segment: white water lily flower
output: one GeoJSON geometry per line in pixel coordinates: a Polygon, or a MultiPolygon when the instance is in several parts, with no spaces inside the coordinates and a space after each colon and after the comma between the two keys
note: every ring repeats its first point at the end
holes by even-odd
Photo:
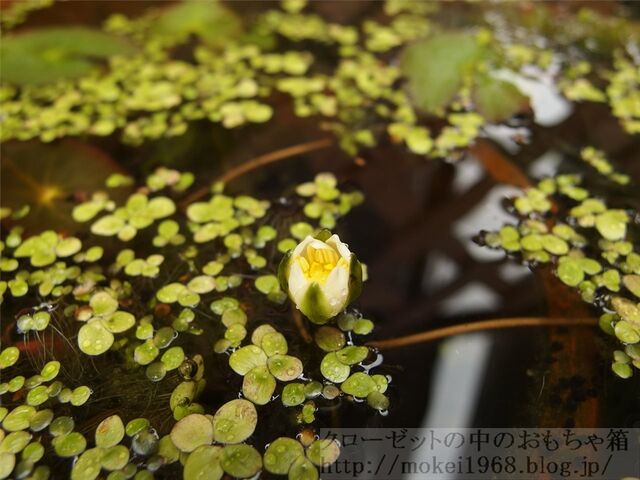
{"type": "Polygon", "coordinates": [[[340,313],[361,292],[362,272],[361,266],[355,256],[337,235],[324,231],[316,237],[308,236],[284,257],[280,266],[280,279],[284,289],[300,311],[312,321],[321,324],[340,313]]]}

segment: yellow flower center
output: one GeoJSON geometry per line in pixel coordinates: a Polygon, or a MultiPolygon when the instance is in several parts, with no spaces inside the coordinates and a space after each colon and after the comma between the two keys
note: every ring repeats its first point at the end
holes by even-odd
{"type": "Polygon", "coordinates": [[[297,260],[306,278],[319,283],[325,283],[331,271],[338,265],[346,268],[348,265],[347,261],[339,256],[333,249],[327,248],[323,248],[317,249],[309,245],[304,253],[297,258],[297,260]]]}

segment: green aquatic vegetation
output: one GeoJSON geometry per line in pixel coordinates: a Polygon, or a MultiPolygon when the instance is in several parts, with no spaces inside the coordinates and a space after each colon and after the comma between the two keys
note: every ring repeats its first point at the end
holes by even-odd
{"type": "MultiPolygon", "coordinates": [[[[497,232],[483,232],[480,241],[489,247],[501,249],[529,264],[552,264],[554,273],[562,283],[577,290],[584,301],[593,304],[603,310],[600,320],[600,328],[633,351],[640,345],[640,321],[639,286],[640,256],[632,239],[638,234],[635,219],[639,212],[628,208],[610,208],[605,201],[592,194],[580,175],[561,175],[554,178],[546,178],[513,200],[514,212],[520,218],[517,225],[505,225],[497,232]],[[536,208],[532,202],[531,191],[536,192],[534,199],[543,203],[545,208],[536,208]]],[[[613,184],[628,185],[629,177],[617,172],[601,152],[591,147],[582,150],[582,158],[613,184]]],[[[640,363],[630,357],[624,357],[615,351],[612,372],[623,378],[631,377],[633,370],[630,366],[640,367],[640,363]]]]}
{"type": "MultiPolygon", "coordinates": [[[[143,187],[111,201],[105,192],[90,194],[70,212],[78,223],[78,239],[50,231],[28,235],[17,223],[1,243],[4,271],[14,277],[3,281],[3,318],[14,318],[9,331],[29,343],[35,334],[54,341],[52,350],[42,351],[44,361],[34,369],[32,352],[23,357],[18,346],[7,346],[0,353],[0,368],[6,381],[0,385],[3,404],[2,417],[8,474],[45,472],[59,456],[73,479],[96,478],[104,474],[143,478],[181,459],[186,479],[203,474],[248,476],[267,468],[262,447],[251,443],[256,428],[268,433],[268,422],[260,421],[264,408],[291,408],[291,438],[303,427],[317,428],[318,400],[335,403],[365,397],[373,409],[386,410],[389,400],[370,394],[383,392],[388,379],[365,369],[371,349],[357,344],[357,337],[371,332],[374,323],[353,313],[341,314],[362,288],[362,275],[354,255],[340,239],[321,229],[330,219],[333,226],[363,199],[358,192],[343,191],[333,175],[321,174],[314,181],[298,186],[291,203],[298,211],[283,224],[270,222],[278,204],[244,195],[228,196],[221,185],[213,185],[210,201],[197,200],[178,209],[181,197],[191,195],[191,176],[163,169],[152,172],[143,187]],[[320,325],[301,319],[315,341],[306,343],[289,322],[296,304],[285,304],[297,282],[281,282],[276,274],[283,255],[278,248],[287,243],[292,251],[305,242],[319,247],[305,257],[327,270],[310,276],[313,281],[325,281],[330,268],[338,268],[342,279],[321,299],[332,307],[323,313],[320,325]],[[204,393],[209,381],[205,360],[242,377],[227,388],[240,391],[241,398],[222,404],[204,393]],[[95,224],[111,216],[136,229],[136,235],[123,240],[113,228],[107,236],[95,231],[95,224]],[[134,389],[119,383],[122,375],[144,383],[144,398],[153,402],[158,413],[147,419],[134,389]],[[329,382],[316,352],[332,354],[348,374],[329,382]],[[136,397],[116,412],[100,410],[103,397],[136,397]],[[217,223],[224,229],[205,242],[197,235],[202,225],[217,223]],[[81,376],[88,359],[97,376],[87,375],[86,385],[74,385],[73,376],[81,376]],[[307,198],[327,209],[323,215],[308,217],[307,198]],[[98,415],[95,432],[87,430],[85,411],[98,415]],[[364,381],[374,386],[370,393],[357,386],[364,381]],[[202,351],[203,341],[214,348],[202,351]],[[20,457],[26,449],[29,463],[20,457]],[[112,380],[103,381],[115,369],[112,380]],[[334,253],[325,254],[324,244],[334,253]],[[262,314],[269,312],[268,324],[262,314]]],[[[333,462],[339,453],[339,445],[310,443],[295,447],[287,466],[278,467],[292,478],[315,477],[320,466],[333,462]]],[[[127,180],[119,187],[120,179],[106,188],[133,188],[127,180]]]]}
{"type": "MultiPolygon", "coordinates": [[[[60,70],[61,81],[33,87],[22,80],[37,81],[38,77],[19,68],[5,69],[21,77],[4,81],[0,93],[3,109],[8,113],[2,133],[3,140],[38,138],[46,142],[65,136],[86,134],[108,136],[120,131],[124,141],[137,145],[146,140],[184,135],[192,121],[207,119],[229,129],[272,120],[274,96],[279,92],[288,96],[298,117],[314,117],[323,128],[335,134],[340,145],[352,155],[378,144],[386,133],[393,142],[403,144],[416,155],[445,158],[472,144],[486,123],[500,122],[528,109],[529,99],[511,82],[491,71],[530,77],[526,67],[535,66],[546,72],[554,60],[561,68],[554,74],[569,100],[607,102],[631,133],[637,123],[637,65],[620,51],[636,33],[626,23],[598,17],[585,10],[568,18],[552,19],[550,48],[544,49],[535,42],[544,26],[514,24],[513,28],[495,27],[491,19],[513,14],[512,9],[491,12],[474,33],[438,28],[430,17],[434,8],[399,8],[386,1],[378,18],[365,18],[359,26],[333,23],[305,10],[305,2],[267,11],[244,23],[229,9],[218,2],[187,1],[163,8],[150,10],[136,19],[115,14],[105,21],[104,32],[69,32],[74,35],[100,36],[95,41],[59,40],[61,30],[31,32],[7,37],[7,58],[23,58],[23,46],[45,37],[55,53],[36,60],[50,76],[51,64],[60,70]],[[607,39],[609,65],[594,66],[586,60],[592,52],[580,43],[594,33],[607,39]],[[84,50],[90,45],[101,46],[99,56],[111,52],[105,69],[92,68],[84,50]],[[569,36],[561,28],[567,21],[579,26],[569,36]],[[595,70],[598,82],[586,77],[595,70]],[[330,62],[324,54],[327,50],[334,53],[330,62]]],[[[322,215],[322,204],[315,203],[307,208],[310,215],[322,215]]],[[[321,226],[334,228],[325,214],[321,226]]],[[[149,180],[154,187],[165,180],[157,177],[149,180]]],[[[183,187],[191,180],[184,178],[179,183],[183,187]]]]}

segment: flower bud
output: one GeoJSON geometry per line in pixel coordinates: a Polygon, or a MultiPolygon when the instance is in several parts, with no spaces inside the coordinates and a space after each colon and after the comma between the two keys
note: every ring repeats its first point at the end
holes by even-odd
{"type": "Polygon", "coordinates": [[[314,323],[323,324],[344,310],[349,303],[360,294],[362,281],[362,268],[356,257],[336,234],[332,235],[327,231],[323,231],[315,237],[308,236],[284,256],[279,268],[279,276],[283,289],[301,312],[314,323]]]}

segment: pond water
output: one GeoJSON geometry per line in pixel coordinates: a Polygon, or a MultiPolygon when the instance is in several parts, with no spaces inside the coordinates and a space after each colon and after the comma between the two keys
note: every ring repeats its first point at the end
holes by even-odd
{"type": "MultiPolygon", "coordinates": [[[[284,148],[319,141],[317,147],[259,167],[229,180],[224,193],[271,200],[273,206],[262,223],[286,231],[303,204],[295,195],[295,186],[312,180],[320,172],[333,172],[342,191],[360,190],[365,200],[342,218],[333,229],[366,266],[368,275],[361,296],[350,306],[375,322],[375,332],[357,343],[382,342],[368,357],[376,363],[375,372],[392,380],[386,393],[391,405],[382,413],[344,396],[338,401],[317,401],[315,416],[321,427],[640,427],[640,374],[624,380],[611,373],[611,356],[621,343],[592,325],[520,327],[517,322],[529,318],[598,319],[602,305],[583,302],[577,290],[560,282],[552,265],[523,265],[516,256],[484,246],[479,232],[499,230],[504,223],[517,224],[510,199],[541,178],[570,172],[592,174],[578,152],[588,144],[605,151],[618,170],[628,174],[633,185],[640,181],[640,139],[626,131],[606,103],[569,103],[544,78],[534,81],[521,76],[512,81],[531,98],[531,110],[484,128],[472,145],[436,161],[407,151],[386,138],[351,155],[313,118],[300,118],[280,93],[270,100],[275,115],[267,122],[230,129],[203,119],[191,122],[183,135],[129,145],[117,135],[63,137],[51,142],[8,140],[2,144],[2,206],[18,207],[38,195],[52,195],[54,202],[41,201],[24,220],[25,236],[52,228],[87,241],[92,237],[69,218],[73,205],[90,200],[89,192],[102,189],[106,178],[116,172],[132,176],[138,185],[159,166],[193,173],[196,191],[243,163],[284,148]],[[513,319],[513,328],[466,331],[464,327],[441,338],[397,347],[384,341],[431,330],[494,319],[513,319]]],[[[128,410],[151,420],[159,435],[166,435],[175,422],[168,401],[178,383],[196,377],[197,363],[183,364],[159,382],[148,382],[143,369],[134,369],[116,357],[90,357],[77,352],[77,327],[69,322],[54,323],[58,330],[24,335],[17,330],[17,318],[48,299],[35,295],[18,299],[5,296],[2,313],[2,346],[19,345],[24,376],[54,357],[61,361],[64,381],[92,387],[90,401],[73,412],[77,430],[91,440],[99,421],[115,413],[130,421],[128,410]]],[[[211,345],[226,333],[207,306],[194,309],[204,332],[181,343],[189,353],[202,355],[206,384],[197,401],[212,415],[222,404],[239,397],[243,381],[227,364],[229,353],[214,353],[211,345]]],[[[289,341],[289,354],[300,356],[305,364],[319,364],[324,352],[311,353],[290,316],[289,305],[270,304],[248,286],[256,273],[247,271],[239,294],[249,306],[250,321],[272,322],[289,341]]],[[[55,25],[100,26],[107,15],[116,12],[113,2],[56,2],[53,6],[33,12],[17,32],[55,25]]],[[[260,408],[260,418],[268,428],[256,432],[251,445],[263,447],[277,437],[292,435],[295,415],[276,401],[260,408]]],[[[311,8],[329,20],[352,26],[377,14],[378,2],[317,2],[311,8]]],[[[493,18],[478,5],[471,13],[458,1],[440,9],[431,20],[438,28],[475,29],[475,16],[493,18]]],[[[635,213],[630,240],[637,249],[640,193],[636,186],[613,187],[596,182],[595,188],[615,204],[635,213]]],[[[155,298],[154,283],[141,279],[121,306],[142,317],[149,309],[156,319],[170,318],[161,303],[135,304],[141,299],[155,298]]],[[[229,3],[236,14],[252,18],[274,5],[260,2],[229,3]]],[[[161,282],[187,281],[193,272],[186,261],[162,272],[161,282]]],[[[133,17],[162,2],[119,2],[116,10],[133,17]]],[[[158,253],[149,235],[135,240],[137,257],[158,253]]],[[[68,459],[49,455],[54,478],[70,467],[68,459]]],[[[175,478],[181,468],[176,464],[156,472],[158,478],[175,478]]],[[[105,251],[112,256],[124,247],[115,239],[104,240],[105,251]]],[[[282,254],[272,247],[264,254],[272,271],[282,254]]],[[[205,245],[197,255],[213,259],[216,249],[205,245]]],[[[2,396],[3,406],[14,407],[22,398],[2,396]]],[[[629,22],[637,21],[637,8],[633,4],[626,14],[629,22]]],[[[1,232],[5,243],[13,223],[6,221],[1,232]]],[[[122,203],[130,192],[114,191],[113,198],[122,203]]],[[[179,257],[178,249],[169,245],[163,254],[179,257]]],[[[530,15],[545,7],[530,5],[530,15]]],[[[46,308],[65,308],[53,302],[46,308]]],[[[611,7],[597,4],[606,14],[611,7]]]]}

